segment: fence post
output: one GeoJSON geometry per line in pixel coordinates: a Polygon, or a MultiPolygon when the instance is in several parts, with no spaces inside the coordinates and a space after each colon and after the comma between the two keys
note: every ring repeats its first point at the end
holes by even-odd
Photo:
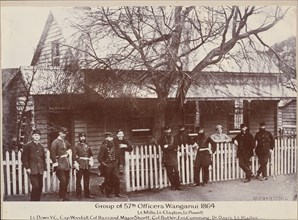
{"type": "Polygon", "coordinates": [[[290,174],[291,156],[290,158],[291,152],[291,138],[288,138],[287,141],[287,147],[286,145],[287,151],[286,151],[287,153],[287,174],[290,174]]]}
{"type": "Polygon", "coordinates": [[[16,175],[16,155],[14,151],[12,151],[12,187],[13,185],[12,190],[12,194],[15,195],[16,193],[16,180],[17,182],[16,175]]]}
{"type": "Polygon", "coordinates": [[[145,147],[141,146],[140,150],[140,154],[141,170],[140,169],[141,177],[141,188],[142,190],[145,189],[145,182],[144,178],[145,180],[145,176],[144,161],[144,148],[145,147]]]}
{"type": "MultiPolygon", "coordinates": [[[[195,161],[194,154],[194,149],[192,145],[187,146],[190,148],[190,182],[193,183],[194,181],[194,159],[195,161]]],[[[211,178],[211,175],[210,176],[211,178]]]]}
{"type": "Polygon", "coordinates": [[[136,170],[135,168],[136,174],[136,189],[139,190],[140,190],[140,170],[139,157],[140,155],[139,146],[136,146],[135,149],[136,149],[135,153],[135,157],[136,161],[135,166],[136,170]]]}
{"type": "Polygon", "coordinates": [[[231,180],[231,149],[233,146],[233,144],[229,144],[227,151],[229,152],[227,152],[228,160],[228,178],[227,176],[228,180],[231,180]]]}
{"type": "Polygon", "coordinates": [[[155,144],[153,149],[154,159],[154,178],[155,188],[159,188],[158,177],[158,170],[157,157],[156,146],[155,144]]]}
{"type": "Polygon", "coordinates": [[[23,185],[22,178],[22,168],[21,153],[22,155],[21,151],[18,151],[18,189],[19,189],[18,193],[19,195],[23,194],[22,189],[23,185]]]}
{"type": "Polygon", "coordinates": [[[8,150],[6,153],[6,171],[7,177],[6,181],[7,185],[7,195],[11,195],[11,185],[10,170],[10,159],[9,155],[10,157],[8,150]]]}
{"type": "Polygon", "coordinates": [[[135,191],[135,158],[136,146],[132,152],[131,157],[131,181],[132,191],[135,191]]]}
{"type": "Polygon", "coordinates": [[[153,167],[152,152],[152,145],[149,145],[149,159],[150,173],[150,188],[153,188],[154,187],[153,176],[153,167]]]}
{"type": "Polygon", "coordinates": [[[149,172],[148,159],[149,161],[148,152],[148,147],[149,146],[145,145],[145,150],[144,148],[145,152],[145,178],[146,176],[145,183],[146,183],[145,187],[146,189],[150,188],[149,185],[149,172]]]}

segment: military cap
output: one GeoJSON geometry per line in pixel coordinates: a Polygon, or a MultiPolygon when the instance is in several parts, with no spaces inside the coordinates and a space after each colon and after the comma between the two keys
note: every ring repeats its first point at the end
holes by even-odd
{"type": "Polygon", "coordinates": [[[41,135],[41,131],[39,129],[35,129],[32,131],[32,135],[37,134],[41,135]]]}
{"type": "Polygon", "coordinates": [[[86,137],[86,136],[85,132],[80,132],[78,135],[79,138],[83,136],[86,137]]]}

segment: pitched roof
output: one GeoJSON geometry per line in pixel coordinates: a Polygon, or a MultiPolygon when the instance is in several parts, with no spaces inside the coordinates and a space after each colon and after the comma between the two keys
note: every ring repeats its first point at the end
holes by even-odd
{"type": "Polygon", "coordinates": [[[2,90],[5,90],[10,83],[19,72],[19,68],[6,68],[1,70],[2,72],[2,90]]]}
{"type": "MultiPolygon", "coordinates": [[[[35,53],[32,60],[31,65],[35,65],[41,52],[42,47],[52,22],[56,22],[58,25],[67,44],[71,47],[77,47],[78,41],[80,34],[78,29],[88,23],[88,19],[85,18],[96,9],[89,7],[65,7],[61,8],[52,9],[49,15],[35,53]]],[[[246,52],[245,56],[240,52],[244,49],[240,45],[236,44],[234,48],[230,52],[222,61],[216,64],[208,66],[204,71],[245,72],[257,72],[276,73],[280,72],[278,66],[264,53],[259,53],[248,46],[245,48],[246,52]]],[[[111,38],[96,41],[96,43],[92,45],[97,54],[102,58],[104,58],[110,53],[117,53],[118,38],[111,38]]],[[[191,54],[189,58],[189,69],[193,68],[205,54],[210,46],[206,45],[204,51],[197,51],[191,54]]],[[[71,48],[74,55],[74,49],[71,48]]],[[[129,67],[128,63],[125,68],[129,67]]]]}

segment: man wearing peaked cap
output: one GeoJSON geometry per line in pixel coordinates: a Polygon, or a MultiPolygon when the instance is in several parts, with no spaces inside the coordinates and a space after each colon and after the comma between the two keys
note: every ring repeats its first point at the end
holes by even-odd
{"type": "Polygon", "coordinates": [[[251,180],[254,176],[251,169],[250,168],[250,159],[253,155],[253,150],[255,147],[255,142],[253,137],[249,132],[248,126],[245,124],[240,124],[241,132],[233,139],[234,143],[237,148],[237,156],[239,159],[239,164],[240,168],[244,171],[246,175],[246,180],[245,178],[244,182],[250,182],[251,180]]]}
{"type": "Polygon", "coordinates": [[[94,197],[90,195],[89,185],[90,179],[90,169],[94,164],[93,160],[93,156],[91,148],[87,145],[86,140],[86,136],[85,132],[82,132],[78,134],[79,142],[75,147],[73,150],[73,165],[76,170],[76,194],[77,198],[81,198],[82,191],[81,180],[83,176],[84,188],[84,194],[85,198],[92,198],[94,197]]]}
{"type": "Polygon", "coordinates": [[[99,165],[103,167],[104,182],[100,185],[102,192],[105,192],[106,197],[109,198],[113,190],[116,197],[122,197],[120,194],[120,189],[119,168],[119,163],[118,165],[119,159],[119,148],[115,146],[115,144],[113,140],[112,133],[108,132],[105,135],[105,141],[103,142],[98,155],[98,159],[99,165]]]}
{"type": "Polygon", "coordinates": [[[46,164],[44,147],[40,142],[40,137],[41,133],[40,130],[36,129],[32,131],[32,141],[31,141],[25,145],[22,154],[21,158],[23,165],[25,168],[30,178],[30,180],[32,187],[31,196],[30,200],[33,201],[40,201],[41,197],[42,190],[43,184],[43,176],[46,170],[46,164]]]}
{"type": "Polygon", "coordinates": [[[60,184],[59,185],[59,201],[68,201],[67,194],[67,188],[69,183],[70,173],[70,166],[71,168],[70,160],[69,156],[71,152],[71,147],[70,143],[66,140],[65,140],[67,133],[67,129],[63,127],[62,126],[59,130],[59,134],[57,138],[52,142],[51,147],[50,156],[53,163],[53,167],[59,180],[60,184]]]}
{"type": "Polygon", "coordinates": [[[259,132],[256,133],[255,137],[256,145],[255,152],[258,157],[260,166],[257,172],[257,179],[261,180],[262,181],[267,180],[267,165],[274,148],[274,140],[273,136],[270,132],[266,130],[266,125],[264,122],[260,122],[259,125],[259,132]],[[262,177],[259,176],[262,174],[262,177]]]}

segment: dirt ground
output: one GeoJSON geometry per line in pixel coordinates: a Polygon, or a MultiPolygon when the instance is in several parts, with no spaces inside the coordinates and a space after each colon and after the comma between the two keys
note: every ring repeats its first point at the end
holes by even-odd
{"type": "MultiPolygon", "coordinates": [[[[107,198],[101,194],[98,188],[98,184],[102,178],[92,174],[91,183],[91,193],[96,197],[92,199],[87,199],[83,198],[79,200],[75,198],[74,192],[70,193],[69,197],[71,201],[88,201],[92,202],[99,201],[258,201],[282,201],[280,200],[290,201],[297,200],[297,174],[289,175],[278,176],[275,178],[271,177],[266,181],[253,180],[249,183],[245,183],[241,180],[237,180],[220,182],[215,182],[209,183],[207,187],[196,186],[198,187],[183,186],[181,191],[173,191],[168,188],[160,189],[155,189],[126,193],[121,193],[125,198],[115,198],[117,197],[107,198]]],[[[5,196],[4,201],[29,201],[29,195],[24,196],[5,196]]],[[[42,194],[42,201],[57,201],[58,199],[57,193],[42,194]]]]}

